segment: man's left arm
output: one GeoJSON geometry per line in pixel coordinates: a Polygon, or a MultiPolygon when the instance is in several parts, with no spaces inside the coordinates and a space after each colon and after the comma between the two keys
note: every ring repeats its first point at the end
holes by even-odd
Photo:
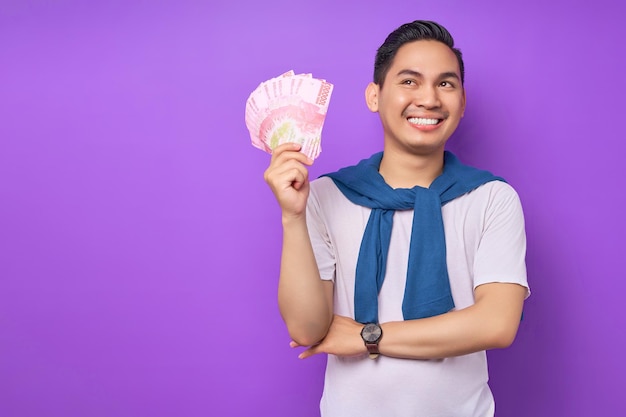
{"type": "MultiPolygon", "coordinates": [[[[523,303],[527,293],[527,288],[518,284],[504,283],[490,283],[478,286],[475,290],[475,304],[463,309],[424,319],[389,322],[381,324],[383,335],[379,345],[380,353],[385,356],[412,359],[437,359],[463,355],[479,351],[508,347],[514,341],[521,318],[523,303]]],[[[335,316],[327,337],[318,345],[311,347],[300,354],[300,358],[306,358],[318,353],[325,353],[343,356],[355,356],[367,353],[360,332],[364,325],[346,317],[335,316]]]]}
{"type": "Polygon", "coordinates": [[[517,284],[503,283],[488,283],[475,288],[475,304],[464,309],[425,319],[382,323],[383,335],[379,348],[383,355],[401,358],[424,359],[435,359],[462,355],[484,350],[509,347],[513,342],[519,326],[523,305],[527,292],[527,288],[517,284]]]}

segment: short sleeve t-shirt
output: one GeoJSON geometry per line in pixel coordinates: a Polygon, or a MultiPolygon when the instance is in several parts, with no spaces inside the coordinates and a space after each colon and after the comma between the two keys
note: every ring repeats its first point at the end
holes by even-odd
{"type": "MultiPolygon", "coordinates": [[[[394,416],[398,417],[439,416],[490,417],[494,415],[494,400],[489,388],[486,355],[484,351],[462,356],[437,360],[409,360],[381,356],[374,362],[366,356],[355,358],[328,357],[324,390],[320,406],[323,417],[342,417],[356,415],[363,417],[394,416]]],[[[515,283],[528,288],[525,261],[526,241],[521,203],[515,190],[506,183],[494,180],[442,206],[449,279],[456,309],[462,309],[474,304],[474,289],[481,284],[496,282],[515,283]]],[[[356,265],[362,236],[369,218],[370,209],[352,204],[327,176],[312,181],[307,210],[307,223],[321,278],[334,281],[334,313],[354,318],[354,286],[356,265]]],[[[395,212],[385,279],[379,295],[379,319],[381,323],[403,320],[402,310],[413,210],[395,212]]]]}

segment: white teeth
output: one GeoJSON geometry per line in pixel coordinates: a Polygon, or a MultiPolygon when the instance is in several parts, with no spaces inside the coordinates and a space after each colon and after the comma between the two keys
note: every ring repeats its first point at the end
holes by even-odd
{"type": "Polygon", "coordinates": [[[438,123],[440,119],[420,118],[409,118],[408,121],[413,124],[424,125],[434,125],[438,123]]]}

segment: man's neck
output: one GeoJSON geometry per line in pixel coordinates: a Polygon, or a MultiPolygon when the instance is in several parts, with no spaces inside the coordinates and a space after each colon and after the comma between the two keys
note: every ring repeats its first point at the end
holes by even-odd
{"type": "Polygon", "coordinates": [[[387,184],[393,188],[410,188],[417,186],[428,188],[435,178],[436,178],[442,173],[444,160],[443,156],[444,150],[442,149],[435,152],[423,155],[409,154],[405,152],[395,152],[386,148],[380,165],[379,172],[387,184]]]}

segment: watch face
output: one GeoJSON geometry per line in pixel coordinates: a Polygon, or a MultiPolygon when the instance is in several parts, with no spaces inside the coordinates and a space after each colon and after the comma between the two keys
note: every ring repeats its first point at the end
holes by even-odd
{"type": "Polygon", "coordinates": [[[361,331],[361,335],[364,341],[368,343],[373,343],[377,342],[380,338],[382,334],[382,329],[376,324],[371,323],[366,325],[361,331]]]}

